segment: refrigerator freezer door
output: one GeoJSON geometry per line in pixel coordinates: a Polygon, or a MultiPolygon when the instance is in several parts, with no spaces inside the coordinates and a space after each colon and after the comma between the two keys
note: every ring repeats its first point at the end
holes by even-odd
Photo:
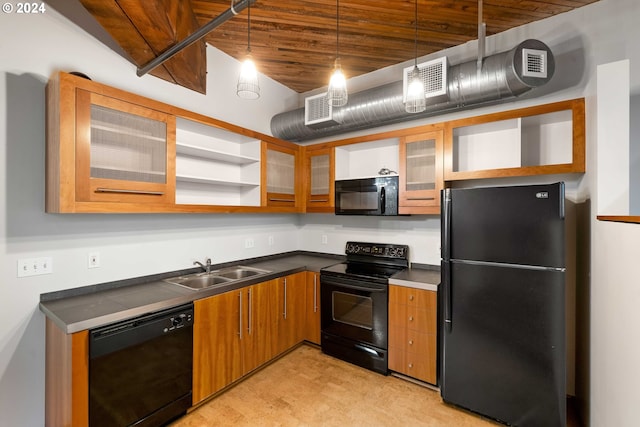
{"type": "Polygon", "coordinates": [[[544,266],[561,268],[565,266],[564,249],[564,183],[557,184],[448,190],[451,198],[448,215],[448,228],[443,227],[443,245],[451,245],[443,250],[451,259],[495,262],[511,264],[544,266]]]}
{"type": "Polygon", "coordinates": [[[441,392],[444,400],[509,424],[521,426],[564,426],[566,418],[564,284],[563,272],[458,263],[454,261],[450,265],[451,325],[442,330],[444,343],[441,392]]]}

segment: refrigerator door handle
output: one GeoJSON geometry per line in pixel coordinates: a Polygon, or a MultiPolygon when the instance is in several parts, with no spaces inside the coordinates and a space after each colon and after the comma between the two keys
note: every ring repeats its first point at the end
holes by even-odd
{"type": "Polygon", "coordinates": [[[452,214],[451,205],[451,189],[444,189],[442,192],[442,228],[441,232],[442,234],[441,243],[442,259],[448,262],[451,258],[451,218],[452,214]]]}
{"type": "Polygon", "coordinates": [[[445,332],[451,332],[452,328],[452,317],[451,284],[450,275],[451,277],[451,263],[447,262],[442,262],[442,276],[443,298],[443,310],[444,324],[445,332]]]}

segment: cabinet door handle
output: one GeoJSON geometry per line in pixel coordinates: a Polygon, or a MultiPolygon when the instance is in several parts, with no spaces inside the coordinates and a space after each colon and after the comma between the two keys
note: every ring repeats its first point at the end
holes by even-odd
{"type": "Polygon", "coordinates": [[[250,287],[248,290],[248,336],[251,336],[252,332],[252,290],[250,287]]]}
{"type": "Polygon", "coordinates": [[[425,200],[432,201],[436,199],[433,197],[407,197],[406,200],[413,201],[418,201],[425,200]]]}
{"type": "Polygon", "coordinates": [[[269,201],[276,202],[288,202],[293,203],[296,201],[291,199],[277,198],[269,198],[269,201]]]}
{"type": "Polygon", "coordinates": [[[317,300],[317,274],[314,273],[314,300],[313,305],[314,303],[314,313],[316,313],[318,309],[317,300]]]}
{"type": "Polygon", "coordinates": [[[409,319],[407,320],[412,321],[414,320],[413,316],[409,316],[409,319]]]}
{"type": "Polygon", "coordinates": [[[409,363],[408,366],[410,369],[413,368],[413,364],[411,363],[409,363]]]}
{"type": "Polygon", "coordinates": [[[409,301],[413,301],[414,300],[414,296],[412,295],[409,296],[409,301]]]}
{"type": "Polygon", "coordinates": [[[409,340],[408,343],[409,345],[413,345],[413,340],[409,340]]]}
{"type": "Polygon", "coordinates": [[[285,277],[283,281],[284,287],[284,299],[283,316],[286,321],[287,315],[287,280],[285,277]]]}
{"type": "Polygon", "coordinates": [[[330,200],[328,199],[312,199],[307,201],[311,202],[327,202],[330,200]]]}
{"type": "Polygon", "coordinates": [[[238,295],[239,295],[239,338],[242,339],[242,328],[243,330],[242,321],[242,291],[240,291],[238,295]]]}
{"type": "Polygon", "coordinates": [[[136,194],[145,195],[155,195],[160,196],[164,195],[164,192],[158,191],[133,190],[125,189],[117,189],[105,188],[99,187],[101,188],[96,188],[95,192],[102,193],[136,194]]]}

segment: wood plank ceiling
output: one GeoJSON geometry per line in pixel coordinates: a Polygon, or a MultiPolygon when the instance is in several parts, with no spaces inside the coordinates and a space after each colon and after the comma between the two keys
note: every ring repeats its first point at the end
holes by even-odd
{"type": "MultiPolygon", "coordinates": [[[[327,84],[336,54],[336,0],[257,0],[251,7],[251,52],[260,72],[299,93],[322,87],[327,84]]],[[[136,66],[141,67],[157,55],[230,8],[232,0],[79,0],[83,5],[129,55],[136,66]]],[[[339,55],[347,78],[353,77],[414,58],[414,37],[415,33],[414,0],[340,0],[339,5],[339,55]]],[[[204,42],[239,60],[245,58],[247,46],[247,9],[217,27],[204,38],[154,70],[152,74],[200,92],[206,92],[206,73],[218,73],[215,68],[207,70],[204,42]]],[[[478,31],[478,0],[418,0],[418,57],[477,39],[478,31]]],[[[599,0],[483,0],[483,15],[487,36],[584,6],[599,0]]]]}

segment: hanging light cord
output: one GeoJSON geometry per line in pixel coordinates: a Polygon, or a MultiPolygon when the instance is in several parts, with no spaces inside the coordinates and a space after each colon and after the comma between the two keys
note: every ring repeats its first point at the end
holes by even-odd
{"type": "Polygon", "coordinates": [[[337,0],[336,5],[337,3],[336,12],[336,58],[340,57],[339,56],[339,0],[337,0]]]}
{"type": "Polygon", "coordinates": [[[414,65],[417,66],[417,52],[418,26],[418,22],[417,18],[418,14],[418,0],[416,0],[415,3],[415,15],[414,19],[415,19],[414,25],[415,29],[414,40],[414,65]]]}
{"type": "Polygon", "coordinates": [[[249,2],[248,5],[248,22],[247,29],[248,35],[247,37],[248,41],[247,52],[251,52],[250,41],[250,29],[251,9],[251,2],[249,2]]]}

